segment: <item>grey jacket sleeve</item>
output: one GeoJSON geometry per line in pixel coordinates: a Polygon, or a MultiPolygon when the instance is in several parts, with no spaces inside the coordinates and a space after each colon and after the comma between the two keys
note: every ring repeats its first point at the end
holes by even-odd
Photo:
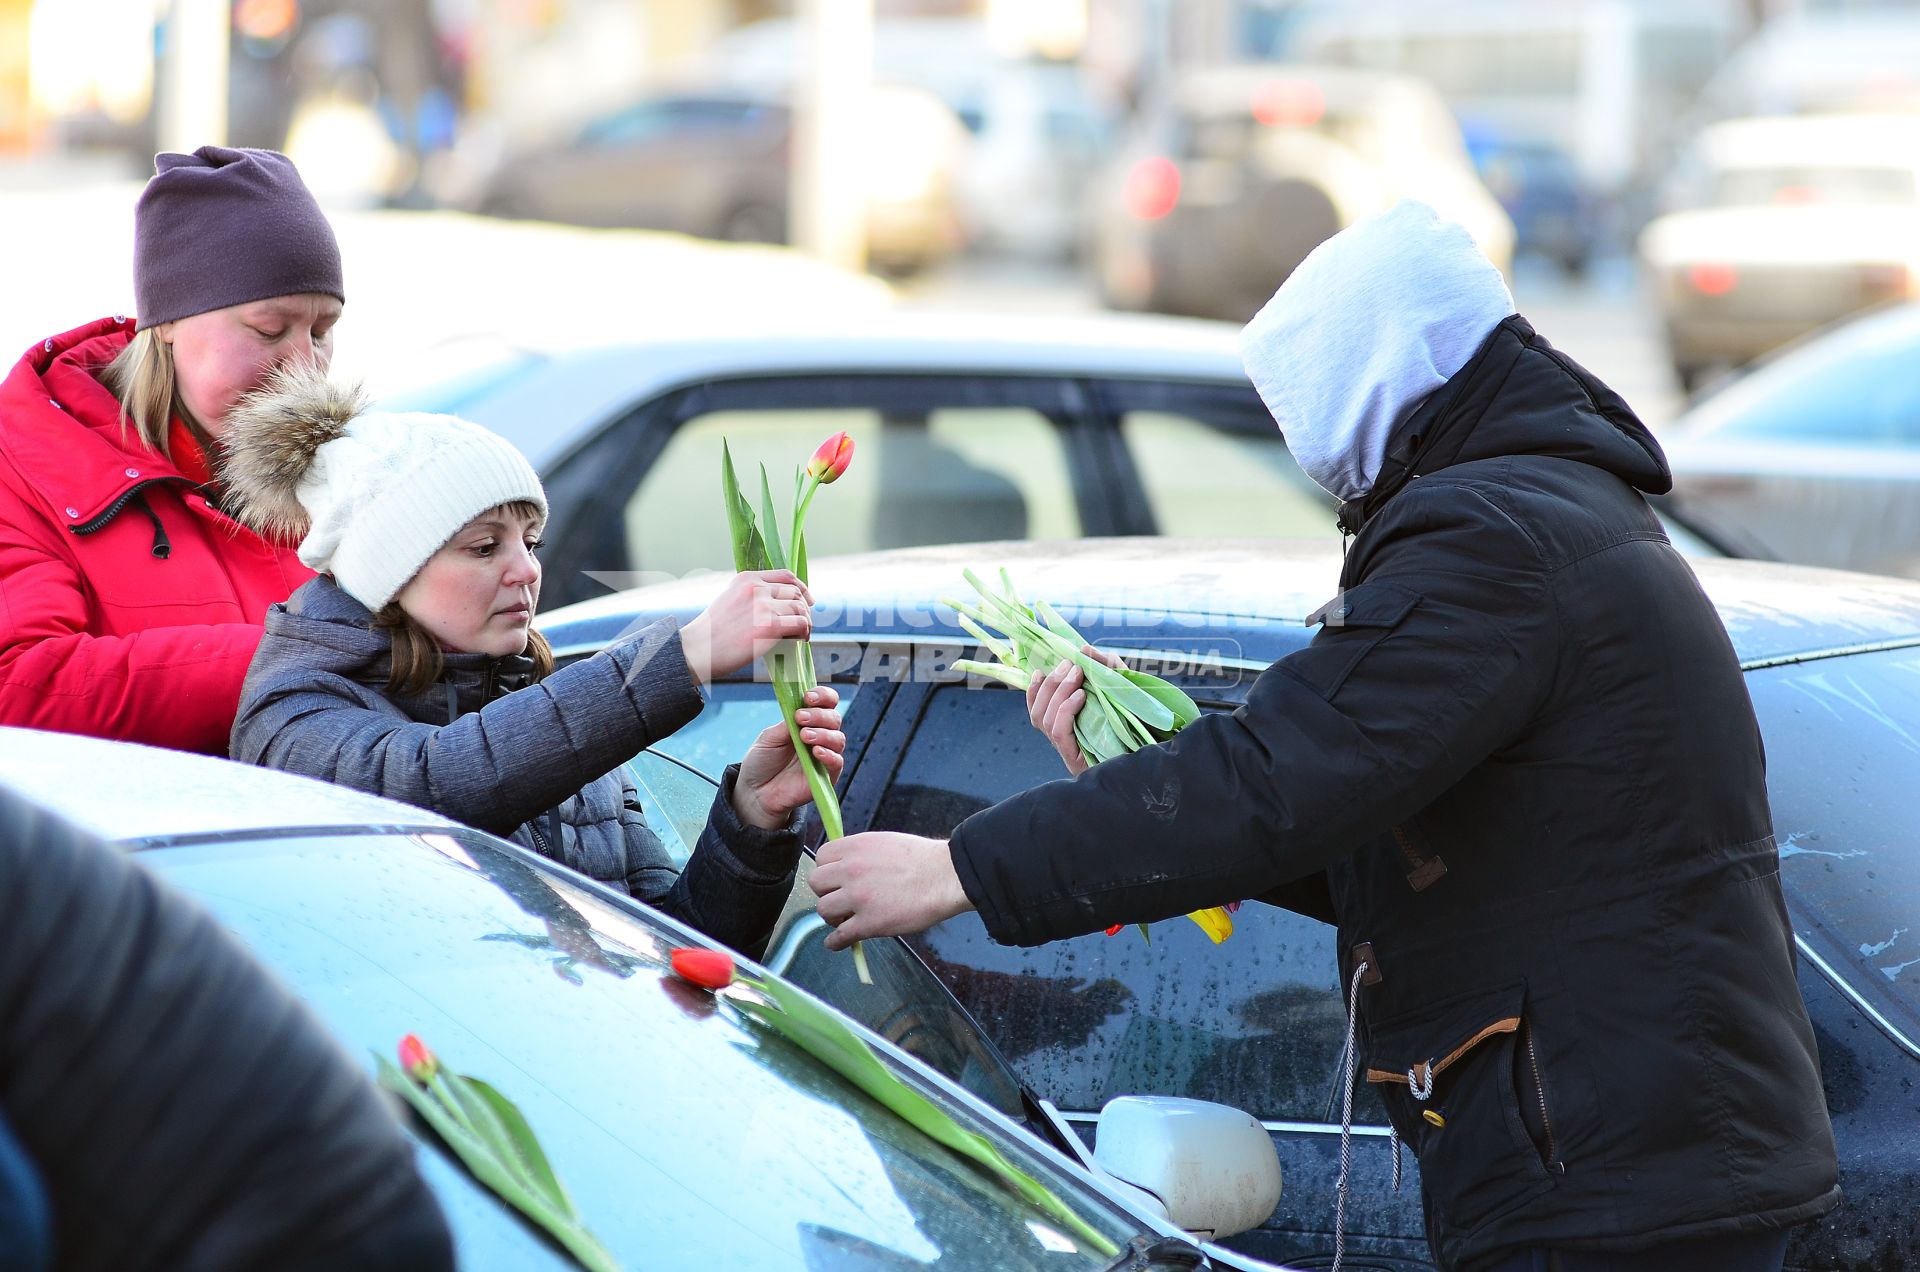
{"type": "Polygon", "coordinates": [[[754,959],[762,956],[770,931],[793,887],[801,845],[797,812],[786,827],[770,831],[742,822],[733,809],[732,797],[740,766],[727,768],[704,827],[683,872],[675,870],[659,840],[648,826],[630,786],[622,825],[627,831],[629,869],[628,892],[754,959]]]}
{"type": "MultiPolygon", "coordinates": [[[[996,941],[1033,945],[1123,922],[1156,921],[1307,880],[1356,846],[1426,806],[1518,731],[1539,707],[1554,675],[1560,635],[1550,579],[1527,532],[1486,498],[1447,491],[1436,477],[1396,496],[1361,581],[1349,590],[1344,622],[1329,622],[1312,644],[1261,673],[1238,712],[1205,716],[1171,740],[1095,766],[1076,779],[1038,786],[969,818],[955,831],[950,847],[959,880],[996,941]]],[[[1276,897],[1301,905],[1314,888],[1311,882],[1276,897]]]]}
{"type": "Polygon", "coordinates": [[[704,703],[682,652],[677,624],[667,619],[443,727],[409,721],[380,701],[375,691],[318,668],[309,675],[281,675],[270,685],[247,684],[231,741],[233,758],[312,776],[424,807],[501,836],[564,800],[695,717],[704,703]]]}

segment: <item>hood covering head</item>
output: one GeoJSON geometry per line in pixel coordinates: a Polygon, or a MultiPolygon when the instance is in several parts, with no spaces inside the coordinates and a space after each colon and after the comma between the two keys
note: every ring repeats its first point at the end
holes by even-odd
{"type": "Polygon", "coordinates": [[[1343,502],[1362,498],[1373,488],[1393,428],[1466,364],[1496,326],[1516,311],[1505,281],[1464,230],[1421,203],[1404,200],[1387,212],[1362,220],[1323,242],[1300,264],[1240,335],[1242,361],[1306,475],[1343,502]]]}
{"type": "Polygon", "coordinates": [[[261,389],[241,400],[228,417],[223,473],[234,517],[268,539],[298,539],[298,558],[315,571],[331,575],[343,591],[376,613],[395,597],[427,561],[472,519],[503,504],[532,503],[544,521],[548,507],[540,480],[524,456],[507,440],[480,426],[453,416],[422,413],[365,412],[359,391],[339,388],[314,368],[288,368],[277,371],[261,389]]]}

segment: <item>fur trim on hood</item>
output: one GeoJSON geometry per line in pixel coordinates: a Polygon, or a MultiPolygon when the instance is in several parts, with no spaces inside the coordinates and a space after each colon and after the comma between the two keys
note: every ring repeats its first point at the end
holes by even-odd
{"type": "Polygon", "coordinates": [[[278,368],[260,388],[247,395],[228,412],[224,449],[223,478],[231,516],[272,542],[297,542],[308,532],[313,518],[297,496],[299,485],[308,476],[320,448],[344,435],[350,422],[367,410],[368,398],[362,386],[333,383],[318,367],[302,366],[278,368]]]}

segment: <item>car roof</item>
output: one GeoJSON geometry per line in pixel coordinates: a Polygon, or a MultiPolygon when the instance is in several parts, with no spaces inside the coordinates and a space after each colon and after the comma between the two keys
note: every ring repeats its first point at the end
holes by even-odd
{"type": "Polygon", "coordinates": [[[1248,63],[1192,70],[1175,78],[1170,97],[1177,110],[1190,116],[1251,115],[1255,92],[1271,81],[1301,81],[1313,84],[1327,97],[1327,106],[1342,113],[1373,102],[1389,92],[1419,92],[1422,86],[1412,78],[1375,70],[1304,63],[1248,63]]]}
{"type": "MultiPolygon", "coordinates": [[[[987,543],[910,548],[821,559],[810,564],[810,583],[825,616],[817,621],[877,632],[947,634],[957,630],[944,609],[937,618],[930,607],[942,597],[973,599],[961,571],[971,569],[992,585],[994,570],[1005,567],[1024,599],[1043,598],[1068,617],[1091,614],[1126,630],[1200,630],[1207,626],[1297,629],[1304,638],[1304,618],[1335,595],[1342,549],[1334,540],[1124,537],[987,543]]],[[[1691,558],[1690,563],[1717,608],[1743,663],[1750,666],[1920,640],[1920,582],[1769,562],[1691,558]]],[[[608,638],[638,614],[690,614],[705,606],[728,576],[714,573],[614,594],[544,614],[540,624],[567,647],[569,628],[581,644],[608,638]]]]}
{"type": "MultiPolygon", "coordinates": [[[[527,355],[524,367],[502,377],[492,389],[458,403],[458,413],[507,437],[542,469],[559,458],[595,427],[636,403],[670,390],[717,379],[771,375],[923,374],[1062,375],[1246,382],[1233,325],[1194,319],[1122,315],[1022,317],[886,311],[870,314],[836,315],[811,331],[789,322],[761,327],[748,320],[726,330],[699,331],[637,342],[527,355]]],[[[430,388],[409,390],[394,405],[441,410],[430,388]]]]}
{"type": "Polygon", "coordinates": [[[338,785],[214,757],[77,735],[0,727],[0,786],[11,788],[36,805],[103,839],[133,844],[296,827],[450,829],[459,824],[437,814],[338,785]]]}

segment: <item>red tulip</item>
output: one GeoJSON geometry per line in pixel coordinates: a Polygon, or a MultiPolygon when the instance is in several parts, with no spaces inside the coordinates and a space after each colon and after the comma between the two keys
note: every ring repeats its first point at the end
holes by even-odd
{"type": "Polygon", "coordinates": [[[725,952],[700,948],[677,948],[672,951],[670,958],[672,970],[683,979],[693,984],[712,990],[721,989],[732,983],[735,973],[733,958],[725,952]]]}
{"type": "Polygon", "coordinates": [[[437,1074],[438,1066],[436,1057],[416,1035],[408,1034],[399,1043],[399,1057],[402,1069],[414,1080],[423,1083],[430,1081],[437,1074]]]}
{"type": "Polygon", "coordinates": [[[1105,935],[1110,937],[1119,933],[1123,928],[1124,924],[1115,924],[1105,929],[1105,935]]]}
{"type": "Polygon", "coordinates": [[[845,472],[851,461],[854,446],[853,439],[843,431],[834,434],[821,444],[808,463],[807,474],[822,484],[831,484],[845,472]]]}

